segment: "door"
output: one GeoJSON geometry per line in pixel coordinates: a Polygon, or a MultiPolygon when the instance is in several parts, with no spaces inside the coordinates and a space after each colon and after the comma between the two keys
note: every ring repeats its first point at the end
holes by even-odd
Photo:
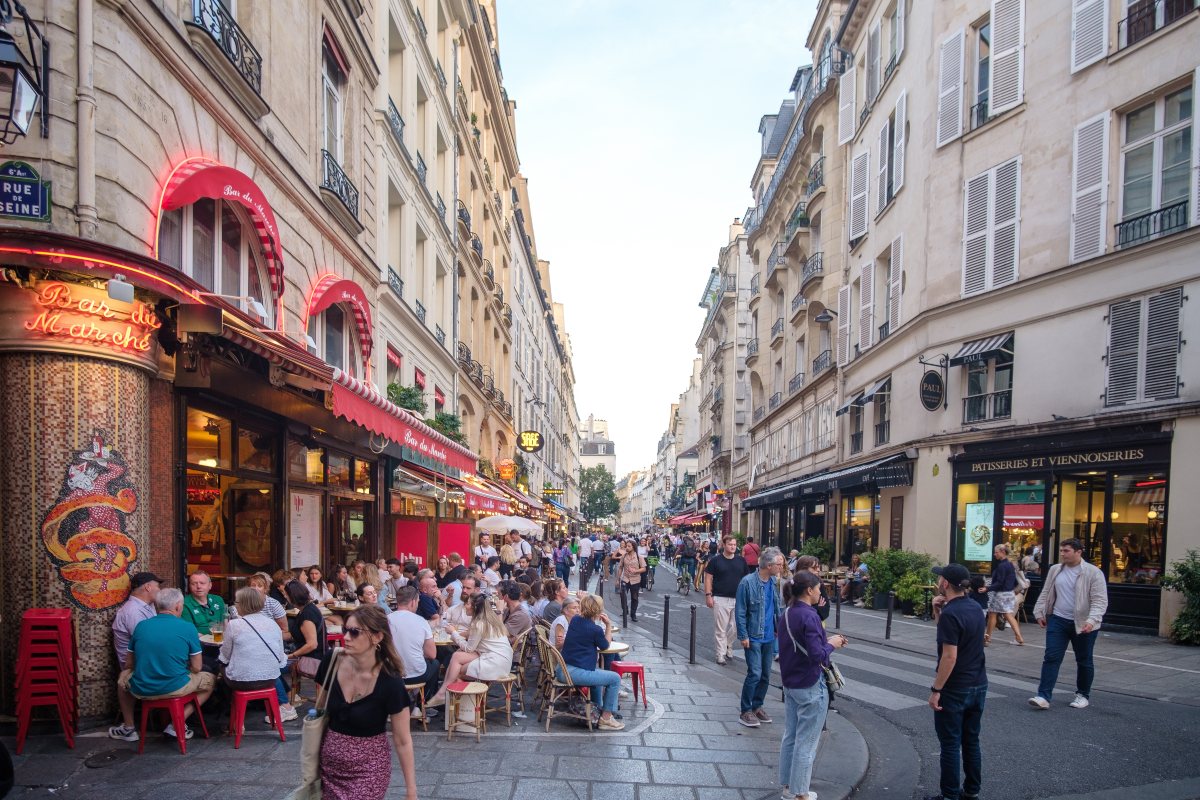
{"type": "Polygon", "coordinates": [[[1057,537],[1048,543],[1047,564],[1058,562],[1058,548],[1061,541],[1068,538],[1077,538],[1084,544],[1084,557],[1088,562],[1098,566],[1103,564],[1105,546],[1105,502],[1107,475],[1100,473],[1062,475],[1058,480],[1057,505],[1055,512],[1057,537]]]}
{"type": "Polygon", "coordinates": [[[376,555],[369,539],[368,515],[365,503],[331,498],[332,526],[333,563],[351,566],[356,560],[373,561],[376,555]]]}

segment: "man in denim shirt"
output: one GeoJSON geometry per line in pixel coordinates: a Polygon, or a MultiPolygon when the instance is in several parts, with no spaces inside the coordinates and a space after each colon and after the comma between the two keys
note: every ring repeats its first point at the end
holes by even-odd
{"type": "Polygon", "coordinates": [[[784,564],[783,556],[779,548],[769,547],[761,552],[757,569],[744,577],[738,585],[735,603],[737,635],[745,652],[747,671],[741,694],[739,723],[747,727],[759,727],[762,721],[769,723],[773,720],[762,707],[769,687],[770,673],[776,647],[776,624],[782,612],[782,597],[778,576],[784,564]]]}

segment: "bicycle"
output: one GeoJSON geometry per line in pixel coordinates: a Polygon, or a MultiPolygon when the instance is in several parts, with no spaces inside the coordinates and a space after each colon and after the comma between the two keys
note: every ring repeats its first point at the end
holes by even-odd
{"type": "Polygon", "coordinates": [[[652,589],[654,585],[656,572],[656,568],[659,562],[659,556],[647,556],[646,561],[648,570],[647,575],[647,590],[652,589]]]}
{"type": "Polygon", "coordinates": [[[690,592],[692,588],[692,577],[690,569],[685,566],[681,568],[676,580],[678,584],[677,591],[686,597],[690,592]]]}

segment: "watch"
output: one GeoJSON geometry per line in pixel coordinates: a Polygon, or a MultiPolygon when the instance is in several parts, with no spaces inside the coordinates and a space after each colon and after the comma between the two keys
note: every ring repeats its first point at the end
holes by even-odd
{"type": "Polygon", "coordinates": [[[930,690],[933,693],[942,693],[942,690],[932,686],[931,685],[930,690]]]}

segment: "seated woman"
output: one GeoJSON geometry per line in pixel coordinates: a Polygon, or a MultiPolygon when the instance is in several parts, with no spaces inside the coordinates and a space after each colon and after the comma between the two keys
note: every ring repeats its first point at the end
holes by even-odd
{"type": "Polygon", "coordinates": [[[288,608],[290,604],[286,597],[285,588],[287,583],[293,579],[293,573],[288,570],[281,569],[276,571],[271,577],[271,585],[268,591],[268,595],[283,607],[288,608]]]}
{"type": "Polygon", "coordinates": [[[580,609],[580,601],[571,597],[562,605],[562,614],[555,619],[551,626],[551,641],[558,650],[562,650],[570,620],[578,614],[580,609]]]}
{"type": "Polygon", "coordinates": [[[580,602],[580,613],[571,619],[561,650],[570,679],[576,686],[598,687],[599,691],[591,693],[594,700],[598,699],[601,712],[598,728],[610,730],[623,730],[624,724],[612,716],[616,709],[621,681],[621,675],[610,670],[597,668],[600,651],[609,649],[610,645],[603,628],[598,623],[603,614],[603,601],[599,596],[587,595],[580,602]]]}
{"type": "Polygon", "coordinates": [[[298,645],[289,657],[296,679],[300,676],[313,678],[326,650],[326,635],[325,620],[306,588],[298,582],[294,581],[287,585],[286,590],[289,600],[299,611],[297,615],[290,618],[288,624],[292,639],[298,645]]]}
{"type": "Polygon", "coordinates": [[[510,673],[513,657],[513,651],[504,625],[499,615],[492,609],[487,597],[476,595],[469,598],[471,620],[466,640],[452,628],[451,637],[459,649],[451,658],[442,686],[434,696],[426,701],[426,706],[442,705],[445,701],[446,687],[463,678],[470,680],[494,680],[510,673]]]}
{"type": "Polygon", "coordinates": [[[367,605],[377,605],[385,614],[391,612],[379,594],[378,590],[371,583],[365,583],[358,586],[356,593],[357,598],[360,604],[367,605]]]}
{"type": "Polygon", "coordinates": [[[543,581],[543,594],[549,602],[543,607],[542,619],[552,623],[562,612],[562,606],[568,596],[568,590],[566,585],[559,577],[543,581]]]}
{"type": "MultiPolygon", "coordinates": [[[[224,664],[224,681],[232,690],[255,690],[272,688],[288,665],[281,631],[274,621],[262,614],[266,598],[255,588],[247,586],[236,591],[235,602],[238,616],[227,622],[218,660],[224,664]]],[[[297,719],[297,711],[287,702],[280,704],[280,715],[283,722],[297,719]]]]}
{"type": "Polygon", "coordinates": [[[448,584],[452,579],[448,577],[450,570],[449,559],[445,556],[439,556],[434,573],[437,583],[438,589],[445,589],[448,584]]]}
{"type": "Polygon", "coordinates": [[[356,589],[358,585],[351,579],[348,571],[345,565],[340,564],[333,567],[329,570],[328,576],[327,588],[330,594],[336,597],[348,598],[356,589]]]}
{"type": "Polygon", "coordinates": [[[542,618],[545,607],[549,601],[543,594],[543,583],[539,580],[533,583],[530,587],[530,600],[531,604],[530,608],[531,614],[535,621],[542,618]]]}

